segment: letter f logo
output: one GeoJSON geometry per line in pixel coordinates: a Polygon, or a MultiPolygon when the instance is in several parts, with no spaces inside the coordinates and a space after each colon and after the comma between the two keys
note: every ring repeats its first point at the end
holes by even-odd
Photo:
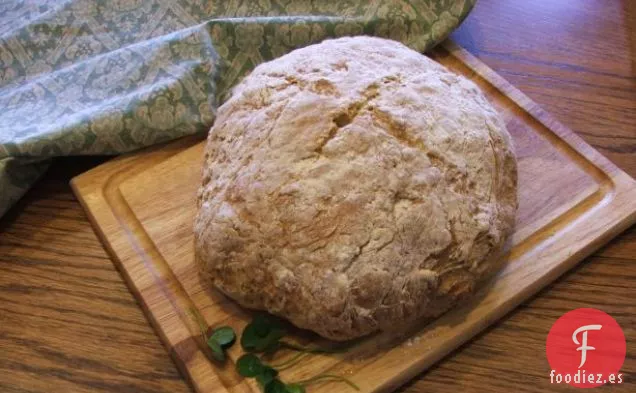
{"type": "Polygon", "coordinates": [[[589,330],[601,330],[602,325],[586,325],[582,326],[575,330],[572,336],[572,339],[574,343],[581,346],[577,348],[577,351],[581,351],[581,362],[578,368],[580,368],[585,364],[586,360],[586,354],[588,350],[595,350],[595,348],[587,345],[588,333],[589,330]],[[582,331],[582,343],[578,342],[577,335],[582,331]]]}

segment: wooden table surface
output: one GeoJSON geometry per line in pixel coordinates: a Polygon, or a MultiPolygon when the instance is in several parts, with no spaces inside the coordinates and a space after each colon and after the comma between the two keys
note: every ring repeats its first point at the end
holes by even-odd
{"type": "MultiPolygon", "coordinates": [[[[69,178],[103,162],[104,158],[60,159],[19,204],[0,220],[0,392],[186,392],[190,391],[95,236],[84,213],[68,185],[69,178]]],[[[454,39],[593,145],[631,176],[636,178],[636,0],[480,0],[474,12],[454,35],[454,39]]],[[[443,392],[452,391],[521,392],[574,391],[566,385],[549,385],[549,366],[545,357],[545,338],[553,322],[566,311],[582,307],[596,307],[612,315],[624,329],[629,351],[622,370],[625,383],[602,388],[606,391],[636,391],[636,230],[634,226],[545,290],[405,387],[404,392],[443,392]]]]}

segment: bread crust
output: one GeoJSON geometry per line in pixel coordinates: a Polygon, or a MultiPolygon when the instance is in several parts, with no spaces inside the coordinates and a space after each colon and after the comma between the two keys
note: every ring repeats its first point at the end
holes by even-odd
{"type": "Polygon", "coordinates": [[[244,307],[268,311],[330,339],[347,340],[420,318],[437,316],[473,292],[480,279],[497,267],[502,248],[514,225],[517,202],[517,166],[510,137],[501,118],[472,81],[452,73],[434,61],[394,41],[368,37],[346,37],[302,48],[257,67],[235,88],[230,99],[220,107],[205,150],[202,185],[198,197],[198,213],[194,224],[196,260],[204,277],[244,307]]]}

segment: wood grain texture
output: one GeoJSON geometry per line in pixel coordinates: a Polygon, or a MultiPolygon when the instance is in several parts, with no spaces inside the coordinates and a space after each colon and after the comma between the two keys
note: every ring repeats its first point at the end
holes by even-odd
{"type": "MultiPolygon", "coordinates": [[[[85,215],[67,185],[69,179],[103,161],[91,159],[61,159],[20,204],[0,220],[0,392],[147,392],[189,392],[187,384],[183,381],[93,233],[85,215]]],[[[453,38],[594,146],[630,175],[636,177],[636,121],[634,113],[636,74],[636,3],[630,0],[538,0],[530,2],[507,0],[480,0],[471,16],[453,38]]],[[[611,391],[632,392],[636,386],[636,285],[636,228],[632,228],[545,290],[427,372],[418,376],[403,390],[410,392],[484,391],[493,392],[516,392],[573,391],[568,386],[548,385],[548,366],[544,356],[545,336],[556,317],[576,307],[597,307],[613,315],[623,328],[628,342],[628,355],[622,370],[626,375],[625,384],[602,388],[611,391]]]]}
{"type": "MultiPolygon", "coordinates": [[[[371,336],[348,348],[345,354],[314,357],[280,375],[286,381],[295,381],[325,372],[347,375],[366,393],[392,391],[485,328],[636,221],[636,182],[473,56],[450,42],[428,54],[447,68],[474,80],[502,116],[513,139],[519,167],[519,208],[510,251],[502,271],[467,304],[451,311],[435,321],[410,328],[403,338],[395,339],[395,331],[371,336]]],[[[247,312],[201,281],[194,259],[193,227],[204,142],[185,147],[189,141],[180,141],[165,147],[129,155],[111,161],[73,179],[72,185],[100,237],[180,368],[200,393],[260,392],[259,388],[247,380],[239,381],[233,371],[217,370],[207,358],[203,341],[197,348],[198,328],[188,310],[197,309],[210,326],[230,325],[240,332],[251,317],[247,312]]],[[[334,383],[311,387],[314,393],[335,391],[334,383]]],[[[229,351],[231,364],[243,354],[237,346],[229,351]]],[[[297,341],[312,342],[311,336],[298,332],[297,341]]],[[[284,356],[273,361],[286,361],[284,356]]]]}

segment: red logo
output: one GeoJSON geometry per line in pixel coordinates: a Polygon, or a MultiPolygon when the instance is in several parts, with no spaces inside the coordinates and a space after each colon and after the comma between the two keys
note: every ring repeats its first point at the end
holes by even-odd
{"type": "Polygon", "coordinates": [[[567,383],[578,388],[588,388],[600,386],[609,383],[614,384],[623,382],[623,376],[619,371],[623,364],[626,354],[626,343],[624,334],[620,326],[611,316],[600,310],[591,308],[581,308],[566,313],[555,322],[547,336],[546,347],[547,358],[552,370],[550,374],[551,383],[567,383]]]}

